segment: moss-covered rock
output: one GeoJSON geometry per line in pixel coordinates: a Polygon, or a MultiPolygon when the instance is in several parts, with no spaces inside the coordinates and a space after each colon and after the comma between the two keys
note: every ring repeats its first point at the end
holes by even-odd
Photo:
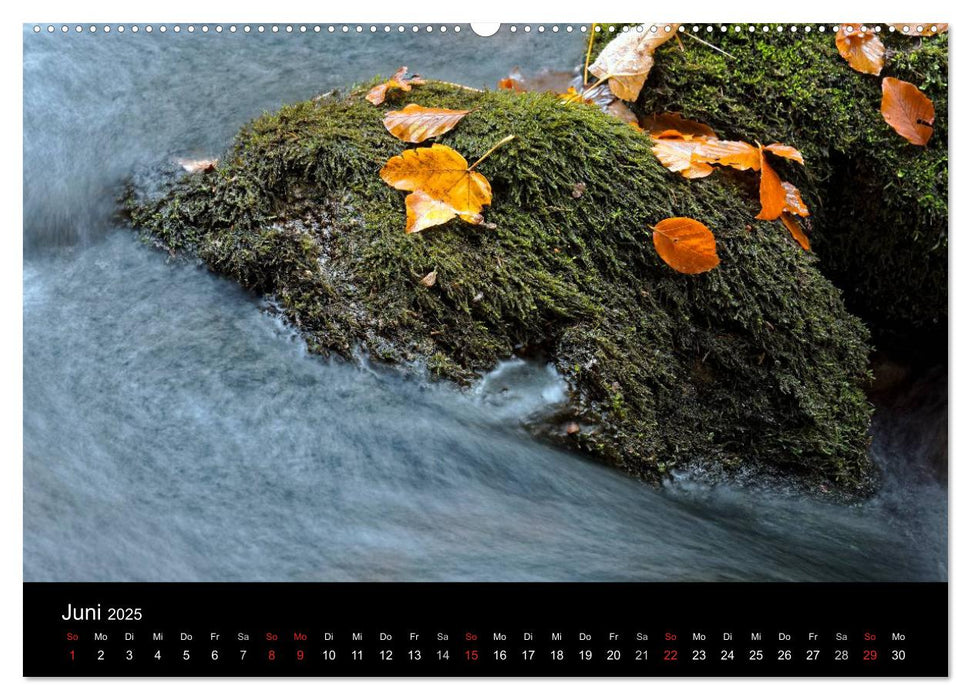
{"type": "Polygon", "coordinates": [[[721,137],[765,143],[778,141],[796,146],[806,157],[806,168],[785,164],[783,176],[798,185],[813,214],[811,239],[823,270],[844,291],[849,308],[865,318],[881,342],[909,342],[947,333],[948,114],[947,110],[948,34],[923,39],[881,32],[888,58],[880,77],[855,72],[837,52],[832,30],[791,33],[789,25],[759,25],[753,33],[744,25],[739,33],[729,24],[727,32],[702,33],[704,40],[727,52],[728,56],[689,38],[665,43],[655,54],[656,63],[641,94],[638,109],[643,112],[676,111],[712,126],[721,137]],[[880,113],[882,76],[891,76],[917,84],[935,103],[934,133],[927,147],[913,146],[888,127],[880,113]]]}
{"type": "Polygon", "coordinates": [[[704,457],[771,464],[856,489],[868,474],[867,437],[870,408],[860,388],[867,380],[867,337],[863,325],[845,310],[839,292],[817,271],[814,256],[804,253],[777,223],[755,222],[748,188],[728,176],[689,182],[664,170],[652,155],[648,137],[586,105],[565,105],[551,95],[477,92],[435,83],[415,88],[406,98],[419,104],[475,110],[454,131],[439,139],[473,161],[507,133],[518,136],[479,168],[493,184],[494,202],[484,212],[492,229],[456,221],[412,236],[404,233],[404,193],[389,188],[377,174],[387,159],[408,147],[389,135],[380,122],[386,107],[375,108],[356,94],[289,105],[246,126],[215,172],[187,177],[162,198],[133,206],[132,221],[166,248],[198,255],[210,268],[275,299],[315,352],[349,355],[360,345],[371,357],[394,363],[421,363],[435,375],[465,384],[503,358],[528,349],[544,351],[571,383],[581,432],[562,438],[606,461],[654,480],[669,467],[704,457]],[[717,234],[721,266],[706,275],[686,276],[667,268],[652,248],[648,227],[672,215],[698,218],[717,234]],[[429,289],[419,280],[434,269],[438,282],[429,289]]]}

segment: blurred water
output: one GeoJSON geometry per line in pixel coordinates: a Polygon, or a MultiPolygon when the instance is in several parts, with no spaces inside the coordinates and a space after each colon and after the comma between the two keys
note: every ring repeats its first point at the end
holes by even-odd
{"type": "Polygon", "coordinates": [[[524,420],[565,400],[565,386],[551,369],[515,360],[503,364],[471,392],[307,354],[301,341],[255,298],[196,266],[170,260],[111,223],[114,194],[126,174],[174,155],[218,155],[241,124],[265,110],[406,65],[429,76],[486,87],[518,64],[526,70],[570,67],[582,50],[582,38],[564,34],[475,36],[467,29],[461,35],[126,35],[25,34],[24,119],[24,576],[26,580],[918,580],[946,578],[946,490],[922,474],[922,447],[878,442],[877,458],[892,476],[880,496],[859,507],[835,506],[770,491],[703,486],[686,478],[659,492],[611,470],[535,442],[521,426],[524,420]]]}

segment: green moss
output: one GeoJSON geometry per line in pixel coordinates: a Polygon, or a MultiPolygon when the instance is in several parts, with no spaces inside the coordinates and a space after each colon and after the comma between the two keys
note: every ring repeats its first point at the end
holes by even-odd
{"type": "Polygon", "coordinates": [[[737,34],[731,24],[727,33],[702,34],[703,38],[731,55],[727,56],[695,41],[668,42],[655,53],[656,62],[637,106],[641,112],[676,111],[712,126],[720,136],[764,143],[778,141],[797,146],[806,157],[806,167],[783,165],[784,176],[799,186],[813,214],[811,239],[824,271],[845,291],[850,308],[862,315],[883,338],[898,334],[915,336],[947,331],[947,200],[948,194],[947,33],[933,38],[915,38],[883,32],[881,36],[887,48],[887,62],[880,77],[861,74],[850,68],[837,52],[832,31],[791,34],[788,25],[749,32],[744,24],[737,34]],[[932,99],[937,110],[933,136],[926,148],[910,145],[885,123],[880,113],[882,75],[913,82],[932,99]]]}
{"type": "Polygon", "coordinates": [[[593,429],[567,439],[599,458],[654,480],[669,467],[702,457],[765,462],[856,488],[868,472],[867,436],[870,408],[860,388],[867,380],[867,339],[862,323],[845,311],[839,294],[778,224],[754,221],[750,194],[730,177],[689,182],[664,170],[652,155],[648,137],[586,105],[566,106],[550,95],[470,91],[433,83],[407,94],[407,102],[474,110],[453,132],[439,139],[472,160],[508,133],[518,136],[480,166],[493,185],[494,202],[484,213],[495,229],[454,222],[412,236],[404,233],[404,194],[384,185],[377,173],[387,159],[407,148],[382,128],[382,112],[356,95],[289,105],[246,126],[215,172],[184,178],[163,198],[135,206],[132,221],[168,249],[198,255],[215,270],[275,298],[315,351],[349,355],[356,346],[386,362],[423,364],[432,375],[465,384],[513,353],[542,349],[571,382],[576,411],[593,429]],[[650,242],[649,226],[674,215],[698,218],[716,232],[722,265],[708,274],[680,275],[661,263],[650,242]],[[427,289],[419,280],[435,269],[438,283],[427,289]],[[581,198],[571,196],[578,181],[587,185],[581,198]]]}

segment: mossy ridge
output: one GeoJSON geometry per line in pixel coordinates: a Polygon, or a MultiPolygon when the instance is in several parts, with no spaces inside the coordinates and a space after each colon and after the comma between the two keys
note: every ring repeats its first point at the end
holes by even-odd
{"type": "Polygon", "coordinates": [[[782,165],[783,176],[798,185],[813,213],[811,239],[823,269],[845,292],[849,307],[869,321],[881,340],[945,331],[947,319],[947,208],[948,188],[947,33],[922,39],[884,32],[880,35],[887,48],[887,60],[880,77],[856,73],[837,52],[832,30],[791,33],[789,25],[767,25],[770,31],[735,31],[731,24],[726,32],[704,33],[703,39],[729,53],[730,58],[696,41],[668,42],[656,51],[654,66],[636,108],[641,112],[681,111],[685,116],[711,125],[721,137],[765,143],[778,141],[796,146],[806,156],[806,167],[782,165]],[[916,84],[936,105],[934,133],[926,149],[911,145],[893,131],[880,115],[882,76],[893,76],[916,84]]]}
{"type": "Polygon", "coordinates": [[[455,222],[414,235],[404,234],[404,194],[388,187],[377,175],[384,161],[408,147],[387,134],[380,122],[383,112],[356,96],[306,102],[286,107],[245,127],[215,173],[186,178],[161,200],[135,206],[132,220],[167,248],[197,253],[209,266],[255,290],[273,294],[315,352],[349,354],[357,343],[373,356],[393,363],[423,361],[434,374],[463,384],[524,347],[542,347],[570,381],[583,423],[595,427],[569,439],[602,459],[653,480],[667,468],[701,456],[764,461],[855,489],[869,472],[867,427],[871,410],[860,387],[868,379],[866,330],[843,306],[839,293],[777,224],[752,220],[756,204],[731,177],[689,182],[673,176],[655,161],[648,137],[586,105],[566,106],[550,95],[471,91],[431,83],[385,105],[389,109],[407,102],[474,110],[455,131],[439,139],[472,160],[508,133],[518,136],[480,166],[495,190],[493,205],[483,211],[495,230],[455,222]],[[722,266],[702,276],[684,276],[663,265],[650,244],[649,226],[672,215],[696,217],[717,233],[722,266]],[[428,289],[417,282],[435,268],[438,284],[428,289]],[[587,186],[579,200],[570,195],[579,181],[587,186]]]}

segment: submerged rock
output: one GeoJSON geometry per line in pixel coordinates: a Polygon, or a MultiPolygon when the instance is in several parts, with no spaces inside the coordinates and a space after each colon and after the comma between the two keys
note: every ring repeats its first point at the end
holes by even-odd
{"type": "Polygon", "coordinates": [[[846,491],[860,489],[871,469],[867,454],[870,407],[861,388],[868,381],[866,329],[844,308],[839,291],[818,272],[814,256],[801,250],[777,222],[756,222],[757,203],[735,177],[716,177],[690,182],[665,170],[652,155],[648,137],[587,105],[565,105],[552,95],[479,92],[431,82],[377,109],[356,92],[346,98],[329,97],[287,106],[246,126],[213,172],[185,177],[160,198],[131,204],[132,222],[166,249],[200,257],[212,269],[257,292],[273,296],[314,352],[349,355],[360,346],[374,358],[395,364],[423,363],[433,375],[463,384],[524,348],[542,351],[568,381],[577,431],[557,430],[558,440],[655,482],[671,468],[699,458],[760,463],[833,482],[846,491]],[[438,139],[473,160],[508,133],[518,137],[480,166],[494,188],[493,204],[483,212],[494,229],[456,221],[413,235],[405,234],[404,194],[388,187],[377,175],[385,161],[408,147],[385,132],[381,116],[405,103],[475,110],[452,132],[438,139]],[[716,233],[721,266],[705,275],[681,275],[663,264],[651,245],[649,227],[668,216],[696,217],[716,233]],[[435,270],[435,285],[421,283],[435,270]]]}

